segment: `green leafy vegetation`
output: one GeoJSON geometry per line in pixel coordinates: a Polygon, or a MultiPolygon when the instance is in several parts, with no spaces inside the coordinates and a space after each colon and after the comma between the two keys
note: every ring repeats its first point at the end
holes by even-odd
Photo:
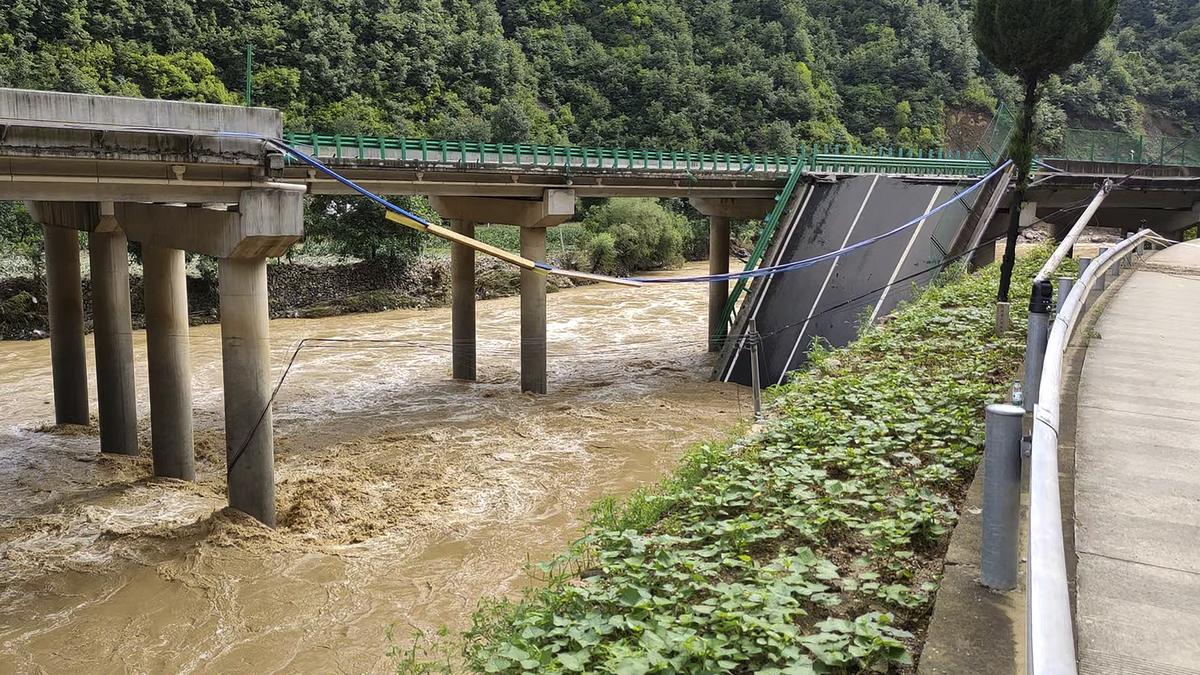
{"type": "Polygon", "coordinates": [[[655,199],[613,199],[588,211],[582,223],[587,236],[581,243],[580,266],[589,271],[610,274],[626,274],[641,270],[680,266],[683,262],[684,237],[691,235],[685,216],[664,209],[655,199]]]}
{"type": "MultiPolygon", "coordinates": [[[[289,127],[335,133],[407,134],[479,140],[556,142],[748,152],[793,152],[799,143],[871,143],[919,146],[953,140],[946,123],[951,110],[989,110],[996,100],[1019,100],[1018,84],[980,59],[970,33],[970,3],[905,0],[725,0],[605,0],[601,2],[507,0],[323,1],[132,0],[14,0],[0,7],[0,86],[237,103],[243,96],[246,45],[255,48],[254,103],[282,108],[289,127]]],[[[1186,0],[1122,2],[1116,22],[1097,51],[1047,85],[1048,107],[1073,121],[1132,130],[1165,126],[1191,132],[1200,116],[1200,8],[1186,0]]]]}
{"type": "MultiPolygon", "coordinates": [[[[518,602],[489,602],[480,609],[464,650],[468,667],[483,672],[746,673],[833,673],[886,671],[912,663],[941,571],[941,557],[962,496],[982,452],[982,407],[1002,397],[1022,358],[1023,325],[1001,338],[994,337],[991,305],[999,270],[994,265],[973,276],[953,271],[847,348],[814,350],[809,368],[773,390],[765,422],[729,443],[707,443],[689,452],[673,475],[657,487],[598,504],[586,534],[563,556],[537,567],[545,582],[518,602]]],[[[1018,261],[1017,278],[1026,284],[1050,251],[1045,247],[1018,261]]]]}

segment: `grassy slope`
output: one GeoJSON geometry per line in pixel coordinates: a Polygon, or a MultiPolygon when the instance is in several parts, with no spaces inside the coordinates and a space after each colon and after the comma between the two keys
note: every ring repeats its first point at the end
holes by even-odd
{"type": "MultiPolygon", "coordinates": [[[[541,567],[549,582],[516,603],[501,602],[481,607],[465,648],[468,666],[488,672],[716,672],[809,673],[909,670],[928,617],[950,528],[982,448],[982,406],[1001,397],[1022,359],[1023,320],[1002,340],[992,335],[996,266],[974,275],[945,278],[846,349],[814,352],[810,367],[777,391],[762,429],[726,445],[706,444],[687,455],[674,475],[656,488],[633,495],[622,504],[602,502],[586,535],[563,557],[541,567]]],[[[1042,248],[1019,260],[1013,289],[1024,289],[1048,251],[1042,248]]],[[[1024,317],[1024,307],[1014,307],[1013,317],[1024,317]]]]}

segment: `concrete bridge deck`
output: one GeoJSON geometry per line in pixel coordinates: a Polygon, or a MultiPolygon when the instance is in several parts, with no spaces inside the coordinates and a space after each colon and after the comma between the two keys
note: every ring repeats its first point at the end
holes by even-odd
{"type": "Polygon", "coordinates": [[[1200,674],[1200,486],[1200,243],[1183,243],[1156,254],[1116,290],[1099,319],[1086,352],[1078,396],[1075,471],[1075,523],[1077,562],[1076,628],[1080,672],[1085,674],[1130,673],[1165,673],[1169,675],[1200,674]]]}

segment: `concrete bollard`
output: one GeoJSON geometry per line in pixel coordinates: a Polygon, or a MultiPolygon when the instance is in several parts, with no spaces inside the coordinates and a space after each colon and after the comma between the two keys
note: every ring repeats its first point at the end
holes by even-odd
{"type": "Polygon", "coordinates": [[[1011,328],[1011,304],[1008,302],[997,302],[996,308],[995,325],[995,333],[997,337],[1003,337],[1011,328]]]}
{"type": "Polygon", "coordinates": [[[1049,312],[1052,302],[1052,289],[1049,282],[1045,280],[1034,284],[1031,294],[1029,313],[1025,359],[1025,380],[1024,384],[1025,400],[1025,410],[1032,412],[1038,400],[1042,367],[1050,330],[1050,321],[1049,312]]]}
{"type": "Polygon", "coordinates": [[[981,559],[981,581],[984,586],[998,590],[1010,590],[1018,586],[1019,546],[1022,423],[1025,410],[1016,405],[994,404],[986,407],[986,436],[985,443],[981,559]]]}

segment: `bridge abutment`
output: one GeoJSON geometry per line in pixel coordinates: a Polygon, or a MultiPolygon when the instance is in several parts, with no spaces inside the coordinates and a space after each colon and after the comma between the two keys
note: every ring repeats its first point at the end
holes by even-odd
{"type": "Polygon", "coordinates": [[[56,424],[89,425],[89,411],[79,241],[77,230],[46,223],[41,214],[42,203],[32,210],[35,218],[43,223],[47,288],[47,294],[55,419],[56,424]]]}
{"type": "Polygon", "coordinates": [[[144,293],[153,462],[155,476],[195,480],[190,352],[185,257],[183,250],[143,245],[144,293]]]}
{"type": "MultiPolygon", "coordinates": [[[[474,249],[458,243],[450,243],[451,258],[452,330],[452,373],[455,380],[476,381],[476,282],[474,249]]],[[[475,234],[475,222],[456,219],[451,221],[451,227],[455,232],[473,238],[475,234]]]]}
{"type": "Polygon", "coordinates": [[[101,452],[131,455],[139,454],[134,373],[130,295],[128,241],[125,233],[109,219],[103,219],[89,234],[89,247],[95,353],[95,364],[101,452]]]}

